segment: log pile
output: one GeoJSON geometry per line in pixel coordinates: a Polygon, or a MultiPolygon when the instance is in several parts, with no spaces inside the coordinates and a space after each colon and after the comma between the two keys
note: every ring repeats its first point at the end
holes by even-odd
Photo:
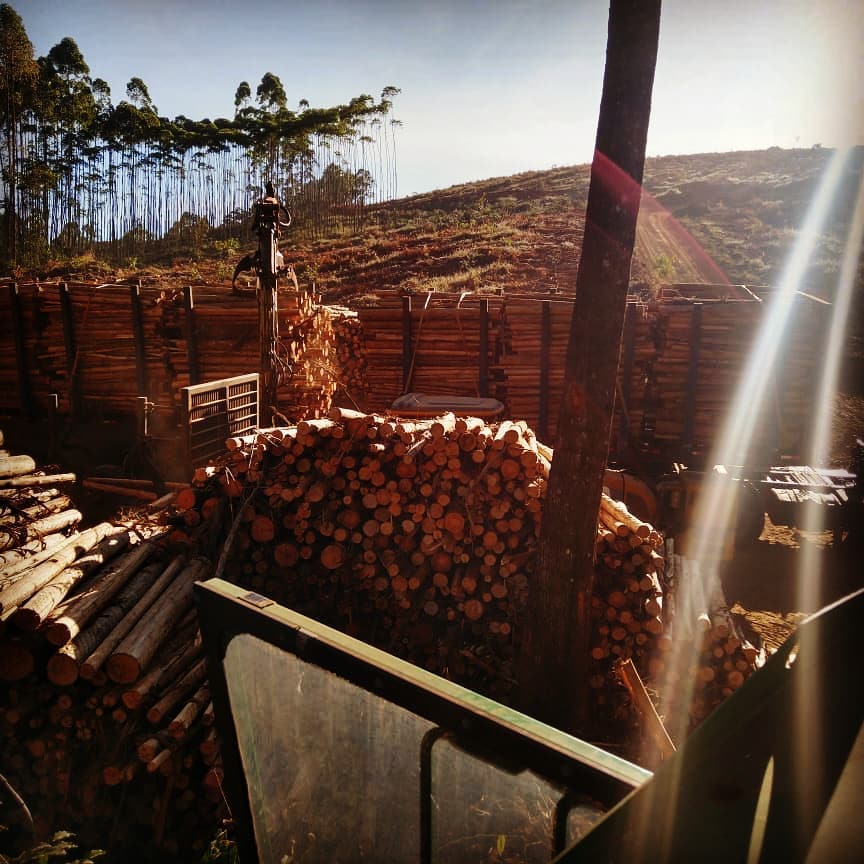
{"type": "Polygon", "coordinates": [[[502,323],[504,351],[497,362],[498,384],[494,395],[507,406],[509,416],[522,417],[547,440],[555,440],[558,410],[563,396],[565,360],[574,303],[563,301],[549,301],[545,303],[529,300],[509,300],[505,307],[502,323]],[[543,391],[543,399],[538,398],[543,391]]]}
{"type": "MultiPolygon", "coordinates": [[[[706,302],[698,306],[691,303],[668,303],[647,307],[638,328],[651,331],[650,339],[642,343],[628,407],[643,419],[639,441],[659,452],[668,452],[683,441],[693,453],[705,453],[713,443],[717,427],[724,417],[732,400],[750,349],[756,338],[762,313],[761,304],[756,301],[706,302]],[[693,374],[694,400],[690,403],[690,378],[693,374]],[[652,352],[645,352],[645,343],[656,346],[652,352]]],[[[760,427],[766,439],[771,430],[764,422],[760,427]]]]}
{"type": "MultiPolygon", "coordinates": [[[[771,305],[748,292],[740,297],[695,290],[695,285],[688,296],[663,298],[647,303],[629,302],[625,325],[613,435],[617,452],[638,451],[645,455],[678,458],[685,452],[700,457],[711,452],[742,378],[751,353],[771,305]]],[[[790,321],[774,371],[765,370],[769,378],[764,408],[755,427],[753,459],[770,461],[774,452],[803,453],[809,421],[808,410],[816,384],[827,317],[825,303],[800,293],[792,299],[790,321]]]]}
{"type": "MultiPolygon", "coordinates": [[[[596,546],[596,574],[592,602],[592,618],[595,626],[591,654],[594,666],[590,680],[591,687],[601,692],[609,688],[610,663],[632,660],[641,678],[651,682],[660,680],[671,643],[666,631],[668,621],[664,601],[666,593],[662,536],[650,525],[633,516],[621,502],[617,502],[604,494],[601,500],[596,546]]],[[[601,706],[607,702],[606,694],[599,692],[596,700],[601,706]]]]}
{"type": "MultiPolygon", "coordinates": [[[[279,395],[281,413],[290,421],[325,416],[338,386],[365,411],[382,411],[406,390],[462,396],[490,395],[504,402],[507,416],[523,419],[547,440],[553,440],[563,381],[562,372],[573,306],[572,301],[439,294],[413,295],[406,319],[400,292],[380,292],[375,304],[350,314],[315,305],[309,294],[288,289],[279,293],[281,351],[286,373],[279,395]],[[481,305],[487,303],[485,388],[481,381],[481,305]]],[[[135,395],[147,395],[156,405],[177,409],[180,389],[190,383],[194,361],[201,382],[257,370],[257,306],[254,295],[234,296],[223,286],[194,286],[191,311],[181,291],[155,283],[138,289],[147,393],[139,393],[129,285],[69,284],[67,293],[60,283],[29,283],[0,289],[0,332],[9,331],[0,351],[0,389],[0,409],[19,410],[25,386],[44,410],[51,393],[59,393],[61,412],[69,412],[73,395],[108,412],[132,413],[135,395]],[[28,374],[19,377],[12,324],[17,308],[28,374]],[[71,332],[64,328],[64,301],[73,314],[71,332]]],[[[753,295],[691,290],[687,296],[661,296],[646,302],[631,296],[625,321],[612,453],[621,459],[635,452],[660,459],[709,453],[769,304],[753,295]]],[[[770,406],[758,424],[759,447],[800,453],[825,325],[824,304],[803,295],[797,295],[775,382],[769,388],[770,406]]]]}
{"type": "Polygon", "coordinates": [[[765,663],[765,651],[756,638],[750,639],[736,616],[730,612],[718,579],[694,561],[672,553],[670,557],[676,607],[672,635],[678,648],[674,661],[665,666],[663,678],[664,701],[672,714],[689,718],[688,729],[694,728],[741,685],[751,674],[765,663]]]}
{"type": "Polygon", "coordinates": [[[338,385],[348,397],[356,402],[366,398],[367,374],[366,351],[363,327],[357,313],[346,308],[329,306],[335,340],[337,367],[339,371],[338,385]]]}
{"type": "MultiPolygon", "coordinates": [[[[479,419],[447,414],[433,420],[406,420],[334,408],[329,417],[231,439],[226,457],[198,474],[192,489],[176,501],[183,512],[174,531],[174,541],[193,543],[212,534],[208,524],[224,499],[230,500],[236,524],[224,551],[224,576],[435,672],[503,699],[511,691],[520,624],[531,580],[551,455],[526,424],[507,421],[490,425],[479,419]]],[[[606,497],[598,521],[598,576],[605,592],[597,599],[603,608],[597,628],[597,673],[611,683],[613,661],[631,656],[645,675],[651,672],[663,639],[660,534],[606,497]]]]}
{"type": "MultiPolygon", "coordinates": [[[[197,364],[197,380],[203,382],[259,370],[259,359],[256,300],[254,294],[236,296],[222,286],[193,286],[191,311],[181,290],[158,283],[138,286],[48,282],[7,284],[0,287],[0,328],[10,331],[0,350],[0,379],[11,385],[0,389],[0,410],[47,409],[52,392],[58,394],[60,413],[69,414],[77,398],[80,406],[96,410],[105,416],[132,415],[136,396],[146,396],[162,410],[176,410],[180,404],[180,390],[191,383],[192,363],[197,364]],[[143,365],[139,370],[133,308],[139,308],[143,365]],[[27,374],[19,375],[15,338],[20,335],[27,374]],[[15,330],[13,313],[20,313],[20,327],[15,330]],[[33,406],[25,405],[28,393],[33,406]],[[145,392],[138,385],[143,379],[145,392]]],[[[335,387],[336,341],[326,308],[314,305],[308,294],[290,289],[279,292],[280,351],[286,374],[279,392],[280,410],[286,417],[297,418],[326,413],[335,387]]]]}
{"type": "Polygon", "coordinates": [[[74,475],[44,474],[29,457],[8,455],[0,454],[0,538],[5,548],[0,553],[0,761],[5,776],[31,807],[42,835],[60,827],[74,829],[83,845],[104,846],[110,826],[125,825],[112,844],[112,852],[155,837],[162,854],[199,852],[216,830],[224,805],[219,785],[221,767],[196,614],[192,606],[192,583],[209,575],[209,562],[170,551],[164,543],[165,527],[145,515],[85,527],[81,513],[70,506],[69,493],[74,475]]]}
{"type": "MultiPolygon", "coordinates": [[[[385,409],[402,393],[408,391],[439,393],[471,397],[479,395],[480,345],[480,298],[475,295],[426,294],[411,297],[411,308],[406,321],[403,311],[403,296],[397,292],[382,292],[375,306],[358,308],[357,315],[362,329],[365,353],[365,392],[362,404],[373,410],[385,409]],[[402,335],[407,335],[407,351],[402,335]]],[[[487,296],[489,322],[486,363],[490,371],[500,353],[500,317],[503,300],[487,296]]]]}

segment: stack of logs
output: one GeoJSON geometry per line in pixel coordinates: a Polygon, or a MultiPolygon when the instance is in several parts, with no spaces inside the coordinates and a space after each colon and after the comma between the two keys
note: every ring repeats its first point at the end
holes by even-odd
{"type": "MultiPolygon", "coordinates": [[[[406,316],[403,296],[395,292],[381,292],[374,306],[360,308],[357,313],[364,339],[365,388],[363,404],[370,407],[388,406],[404,391],[439,393],[445,380],[448,394],[473,397],[480,395],[481,298],[476,295],[461,295],[428,293],[410,298],[411,306],[406,316]]],[[[500,353],[499,336],[502,298],[484,297],[488,310],[486,364],[490,372],[500,353]]]]}
{"type": "MultiPolygon", "coordinates": [[[[293,420],[325,416],[338,386],[366,410],[382,410],[407,390],[437,394],[446,380],[448,393],[460,396],[492,395],[506,405],[507,415],[524,418],[545,440],[554,440],[573,301],[435,294],[412,297],[407,315],[399,292],[381,292],[375,304],[350,314],[315,305],[310,295],[290,289],[279,293],[280,352],[288,373],[279,392],[280,412],[293,420]]],[[[0,379],[0,410],[29,409],[27,392],[44,410],[52,393],[58,393],[64,414],[76,399],[109,412],[132,413],[136,396],[145,395],[158,406],[177,407],[182,386],[258,370],[257,304],[252,293],[238,297],[222,286],[195,286],[184,293],[158,284],[142,286],[36,283],[4,286],[0,297],[0,379]],[[138,310],[143,351],[139,365],[132,309],[138,310]]],[[[627,302],[612,451],[678,459],[685,453],[704,455],[711,448],[765,316],[765,304],[751,293],[705,292],[691,296],[627,302]]],[[[778,382],[757,425],[758,445],[801,453],[825,321],[823,305],[799,294],[794,298],[786,354],[778,360],[778,382]]]]}
{"type": "MultiPolygon", "coordinates": [[[[11,386],[0,388],[0,410],[48,409],[52,392],[59,395],[59,411],[64,414],[85,406],[108,416],[133,414],[137,396],[146,396],[160,408],[178,408],[182,387],[259,370],[258,306],[253,292],[237,296],[224,286],[193,286],[183,291],[161,284],[134,285],[45,282],[0,285],[0,332],[8,332],[0,347],[0,379],[11,386]],[[135,315],[139,316],[140,330],[136,333],[135,315]],[[140,362],[136,351],[140,339],[140,362]]],[[[289,417],[317,416],[328,409],[335,388],[336,342],[326,307],[315,306],[308,294],[290,288],[279,292],[280,357],[287,371],[279,394],[280,412],[289,417]]]]}
{"type": "MultiPolygon", "coordinates": [[[[335,626],[424,667],[500,698],[506,698],[513,684],[513,661],[533,569],[551,455],[523,421],[489,425],[481,419],[446,414],[433,420],[409,421],[335,408],[328,417],[230,439],[227,457],[198,473],[192,488],[175,502],[184,512],[172,539],[189,542],[213,534],[208,522],[222,518],[224,500],[230,501],[236,520],[224,553],[225,577],[335,626]]],[[[662,658],[661,535],[606,497],[598,521],[598,574],[597,675],[610,682],[613,661],[631,657],[644,675],[662,658]]]]}
{"type": "Polygon", "coordinates": [[[666,632],[667,618],[664,599],[667,592],[662,535],[630,513],[624,505],[602,494],[595,554],[595,582],[592,595],[592,617],[594,624],[591,653],[593,667],[589,683],[596,691],[596,703],[604,705],[611,700],[620,704],[624,694],[609,685],[617,662],[632,660],[642,679],[657,684],[664,673],[671,642],[666,632]]]}
{"type": "Polygon", "coordinates": [[[729,610],[716,571],[695,561],[673,553],[669,555],[676,607],[674,626],[672,632],[676,647],[675,656],[665,671],[663,682],[664,699],[670,714],[688,717],[688,728],[694,728],[741,685],[765,660],[764,646],[747,637],[743,623],[729,610]]]}
{"type": "Polygon", "coordinates": [[[61,827],[76,830],[83,845],[103,846],[110,826],[125,825],[112,841],[112,851],[155,837],[162,857],[173,850],[188,856],[190,843],[205,844],[215,831],[224,805],[220,789],[221,763],[192,593],[193,582],[209,575],[208,562],[170,552],[164,542],[165,530],[143,514],[133,522],[102,522],[87,528],[69,498],[74,475],[38,471],[31,457],[4,454],[0,455],[0,764],[7,779],[31,807],[41,836],[61,827]]]}
{"type": "Polygon", "coordinates": [[[366,351],[362,325],[357,313],[342,307],[328,306],[332,321],[332,325],[335,338],[338,375],[337,383],[352,400],[363,400],[366,396],[366,380],[367,376],[366,351]]]}
{"type": "Polygon", "coordinates": [[[494,395],[506,405],[510,413],[524,418],[548,440],[555,439],[558,410],[563,396],[565,363],[574,306],[572,301],[547,301],[543,303],[528,299],[507,301],[502,318],[505,351],[497,362],[498,382],[494,395]],[[545,394],[543,407],[538,396],[541,391],[545,394]]]}
{"type": "MultiPolygon", "coordinates": [[[[415,296],[406,320],[402,297],[396,292],[379,292],[375,306],[357,310],[364,336],[365,390],[361,405],[373,409],[389,405],[407,389],[436,394],[445,380],[450,395],[493,395],[505,405],[507,415],[523,418],[546,440],[554,440],[573,308],[573,299],[540,300],[522,297],[487,297],[488,308],[486,392],[479,392],[479,299],[430,294],[415,296]]],[[[628,298],[613,427],[613,453],[620,455],[638,452],[649,457],[679,459],[684,454],[704,455],[711,449],[766,316],[766,304],[750,292],[729,286],[710,286],[683,296],[661,296],[646,303],[635,296],[628,298]]],[[[801,452],[826,322],[824,303],[804,295],[794,296],[789,335],[778,363],[778,380],[757,425],[757,447],[765,453],[778,446],[786,453],[801,452]]]]}

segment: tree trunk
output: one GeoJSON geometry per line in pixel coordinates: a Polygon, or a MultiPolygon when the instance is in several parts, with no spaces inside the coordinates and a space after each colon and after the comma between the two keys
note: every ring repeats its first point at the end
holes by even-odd
{"type": "Polygon", "coordinates": [[[597,517],[608,450],[617,368],[639,204],[659,30],[660,0],[636,4],[623,0],[611,0],[605,73],[574,308],[566,362],[564,392],[557,429],[557,437],[546,502],[536,571],[532,586],[520,670],[524,707],[538,718],[569,731],[585,732],[588,723],[590,610],[597,517]]]}

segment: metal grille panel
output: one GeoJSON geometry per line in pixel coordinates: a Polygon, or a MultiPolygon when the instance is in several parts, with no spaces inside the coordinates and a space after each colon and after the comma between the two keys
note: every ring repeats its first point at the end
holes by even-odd
{"type": "Polygon", "coordinates": [[[259,380],[258,372],[242,375],[183,388],[184,424],[188,464],[193,470],[224,451],[226,437],[246,434],[256,429],[258,424],[259,380]]]}

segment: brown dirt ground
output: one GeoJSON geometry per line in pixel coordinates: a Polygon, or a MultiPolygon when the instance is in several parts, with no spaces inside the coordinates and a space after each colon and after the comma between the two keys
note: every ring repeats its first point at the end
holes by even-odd
{"type": "Polygon", "coordinates": [[[638,220],[634,257],[650,268],[665,256],[673,272],[667,275],[667,280],[691,283],[721,283],[726,281],[725,276],[707,253],[672,214],[650,195],[643,194],[638,220]]]}

